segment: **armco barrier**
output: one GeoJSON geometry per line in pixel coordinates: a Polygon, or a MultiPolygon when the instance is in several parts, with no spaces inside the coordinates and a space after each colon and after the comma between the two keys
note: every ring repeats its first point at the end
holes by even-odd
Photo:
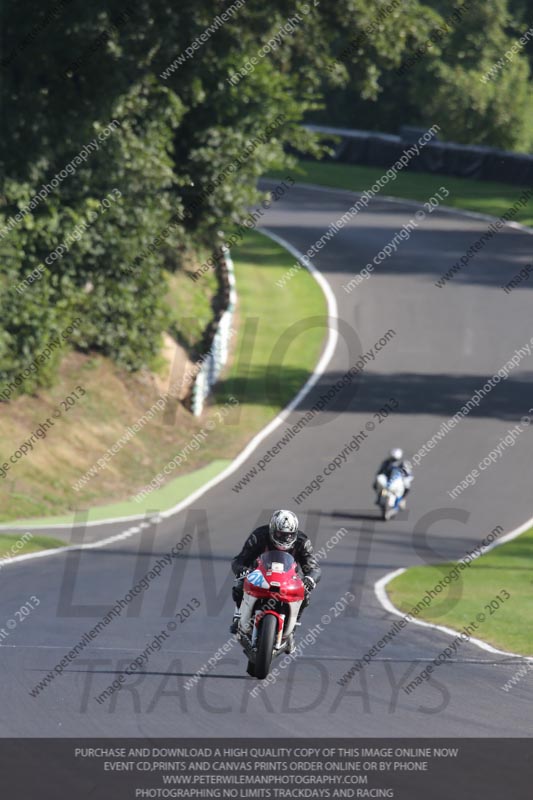
{"type": "Polygon", "coordinates": [[[234,266],[228,248],[222,248],[217,265],[217,271],[220,283],[223,302],[223,307],[219,317],[215,321],[207,343],[207,351],[193,384],[191,394],[191,411],[196,416],[201,415],[205,401],[211,391],[228,359],[229,347],[232,331],[232,325],[237,298],[234,266]]]}
{"type": "MultiPolygon", "coordinates": [[[[511,152],[483,146],[466,145],[435,140],[426,144],[421,150],[419,155],[412,158],[406,169],[416,171],[531,186],[533,182],[533,155],[511,152]]],[[[360,130],[354,130],[317,125],[305,125],[308,130],[340,139],[334,145],[334,155],[328,160],[371,166],[388,167],[398,159],[412,140],[396,135],[360,130]]]]}

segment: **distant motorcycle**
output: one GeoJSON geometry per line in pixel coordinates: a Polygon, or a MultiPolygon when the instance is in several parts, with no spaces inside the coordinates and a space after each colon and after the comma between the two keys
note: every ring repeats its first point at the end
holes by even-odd
{"type": "Polygon", "coordinates": [[[243,598],[240,608],[241,613],[237,635],[248,659],[247,673],[251,676],[261,680],[267,677],[271,667],[272,659],[285,651],[289,643],[289,638],[295,629],[298,613],[305,596],[305,588],[302,580],[297,572],[297,564],[293,557],[285,552],[274,550],[261,555],[254,570],[246,575],[243,586],[243,598]]]}
{"type": "Polygon", "coordinates": [[[388,479],[385,475],[378,475],[376,481],[378,488],[378,505],[381,507],[382,519],[387,521],[393,518],[401,508],[401,502],[405,493],[404,477],[400,469],[393,469],[388,479]]]}

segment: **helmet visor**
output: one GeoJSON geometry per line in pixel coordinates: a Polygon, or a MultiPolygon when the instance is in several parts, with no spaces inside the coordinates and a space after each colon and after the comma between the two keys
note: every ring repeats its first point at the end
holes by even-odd
{"type": "Polygon", "coordinates": [[[278,544],[286,547],[290,547],[295,541],[298,535],[294,532],[282,531],[275,531],[272,537],[274,541],[278,544]]]}

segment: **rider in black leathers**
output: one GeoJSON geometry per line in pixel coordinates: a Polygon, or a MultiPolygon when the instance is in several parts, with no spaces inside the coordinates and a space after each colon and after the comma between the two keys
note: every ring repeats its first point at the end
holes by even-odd
{"type": "Polygon", "coordinates": [[[278,510],[272,515],[269,525],[262,525],[255,529],[247,538],[241,551],[232,561],[232,569],[236,577],[232,592],[232,596],[236,606],[233,622],[230,631],[236,634],[240,615],[239,609],[243,596],[243,587],[244,577],[255,565],[257,558],[264,552],[276,549],[286,552],[293,556],[303,574],[303,581],[306,591],[306,595],[299,612],[298,619],[309,603],[310,592],[315,588],[321,577],[321,570],[310,540],[304,532],[299,530],[297,517],[293,512],[285,510],[278,510]]]}

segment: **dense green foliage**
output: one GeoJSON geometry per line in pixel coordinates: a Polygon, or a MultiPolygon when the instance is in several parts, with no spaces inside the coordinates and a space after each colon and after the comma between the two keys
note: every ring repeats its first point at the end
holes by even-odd
{"type": "Polygon", "coordinates": [[[367,36],[357,47],[357,39],[368,25],[380,15],[379,8],[386,8],[395,2],[389,0],[381,4],[360,4],[362,10],[351,22],[351,40],[355,41],[348,58],[342,58],[342,40],[336,46],[337,64],[332,76],[340,81],[329,96],[326,109],[319,117],[319,121],[397,133],[401,124],[413,124],[429,128],[436,120],[441,128],[441,138],[464,143],[489,145],[515,150],[527,151],[533,148],[532,109],[533,94],[531,87],[528,54],[533,53],[533,37],[505,60],[505,55],[527,31],[532,20],[528,20],[526,0],[458,0],[452,3],[442,0],[426,0],[422,3],[404,0],[379,23],[380,42],[374,33],[369,48],[367,36]],[[384,71],[375,70],[375,78],[370,91],[361,91],[358,78],[366,69],[374,48],[387,43],[389,59],[384,71]]]}
{"type": "MultiPolygon", "coordinates": [[[[318,146],[300,124],[303,118],[321,118],[350,125],[396,130],[400,122],[440,124],[443,135],[463,141],[485,142],[513,148],[530,146],[531,134],[526,123],[530,92],[527,47],[485,84],[479,79],[523,31],[524,3],[508,0],[458,0],[457,8],[469,3],[468,14],[407,71],[397,73],[456,6],[437,0],[385,0],[370,4],[361,0],[340,0],[336,3],[236,0],[223,6],[214,0],[142,0],[128,7],[114,0],[47,0],[5,0],[1,14],[5,46],[0,61],[0,104],[3,120],[0,148],[0,316],[0,384],[14,380],[76,316],[84,321],[69,340],[79,349],[96,349],[132,370],[151,363],[160,346],[161,333],[167,323],[165,275],[181,267],[199,247],[214,246],[257,198],[256,179],[267,170],[291,165],[286,145],[316,153],[318,146]],[[233,9],[228,20],[216,23],[223,10],[233,9]],[[269,40],[276,42],[263,57],[258,53],[269,40]],[[27,207],[38,191],[42,198],[27,207]]],[[[38,372],[25,376],[18,389],[25,392],[53,379],[57,353],[38,372]]]]}

